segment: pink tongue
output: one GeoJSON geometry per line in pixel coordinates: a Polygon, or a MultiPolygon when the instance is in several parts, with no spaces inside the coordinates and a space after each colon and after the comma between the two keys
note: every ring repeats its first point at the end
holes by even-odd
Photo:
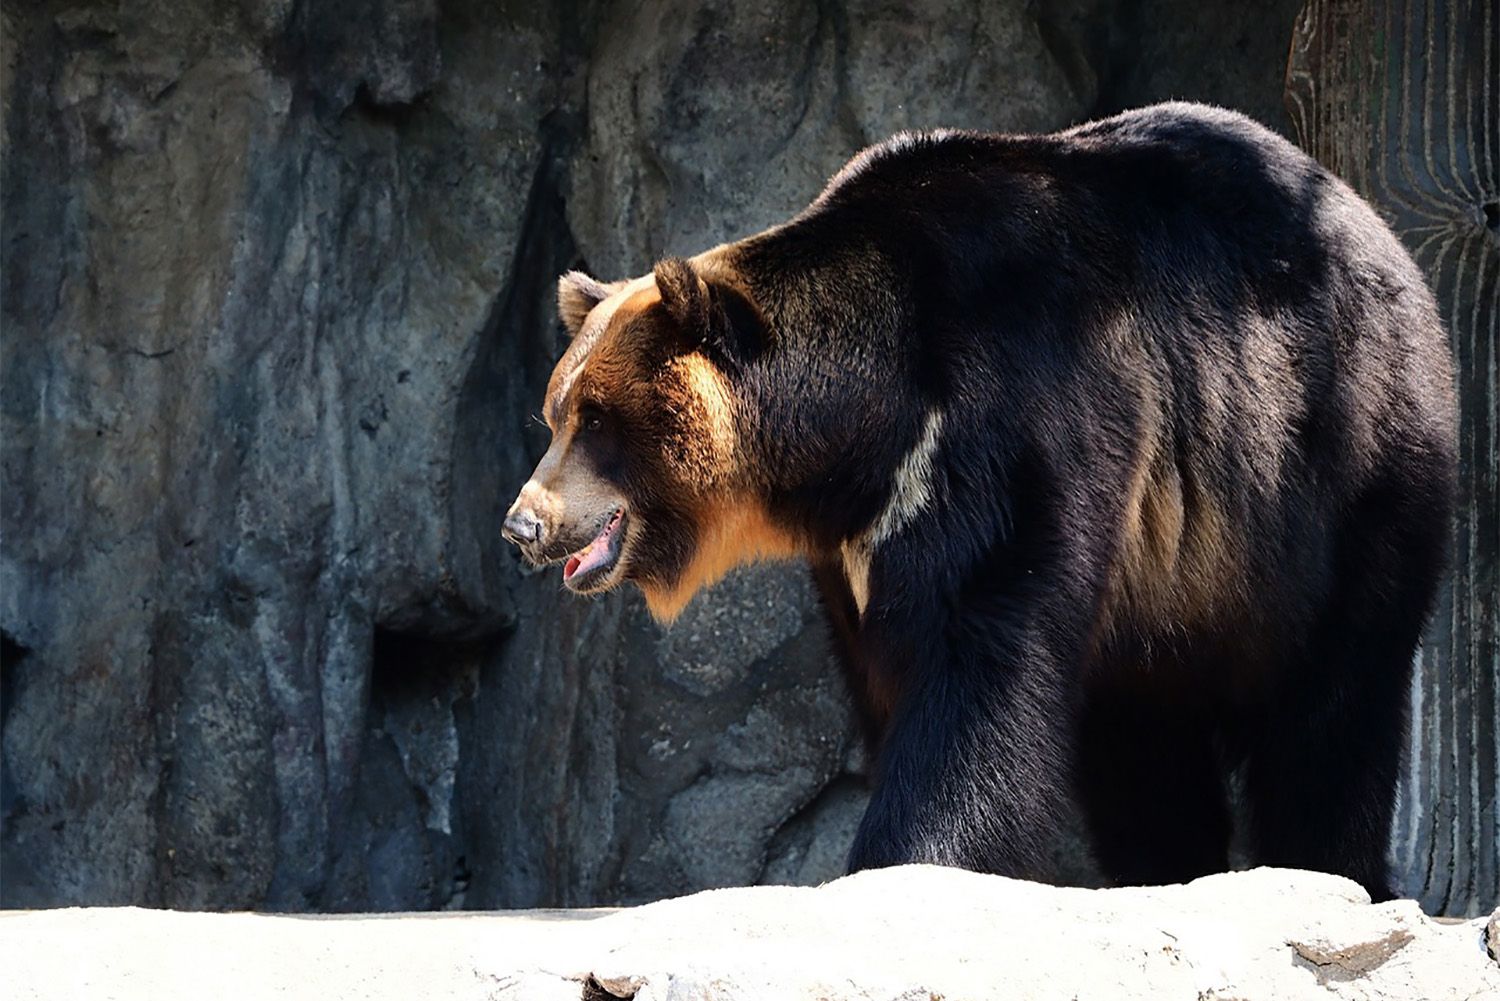
{"type": "Polygon", "coordinates": [[[619,522],[619,516],[615,515],[584,552],[569,559],[565,567],[565,577],[570,578],[580,573],[586,572],[604,563],[609,552],[609,539],[619,522]]]}

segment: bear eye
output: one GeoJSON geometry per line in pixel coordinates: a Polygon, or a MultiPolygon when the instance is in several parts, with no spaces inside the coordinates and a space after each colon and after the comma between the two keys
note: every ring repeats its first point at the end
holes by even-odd
{"type": "Polygon", "coordinates": [[[582,430],[589,431],[597,431],[603,426],[603,415],[600,409],[592,405],[586,405],[580,409],[580,416],[579,425],[582,430]]]}

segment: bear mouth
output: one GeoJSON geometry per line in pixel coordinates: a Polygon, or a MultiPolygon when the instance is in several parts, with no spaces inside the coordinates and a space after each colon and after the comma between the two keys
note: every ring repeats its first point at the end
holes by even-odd
{"type": "Polygon", "coordinates": [[[614,509],[605,519],[601,527],[587,546],[567,557],[563,568],[563,582],[569,589],[579,593],[586,593],[607,589],[610,579],[619,563],[626,534],[627,520],[625,509],[621,506],[614,509]]]}

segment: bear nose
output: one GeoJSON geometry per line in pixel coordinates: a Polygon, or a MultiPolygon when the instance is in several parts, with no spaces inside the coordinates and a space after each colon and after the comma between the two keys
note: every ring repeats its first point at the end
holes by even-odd
{"type": "Polygon", "coordinates": [[[523,509],[510,512],[503,522],[502,535],[509,541],[518,545],[534,543],[540,539],[542,532],[541,522],[528,510],[523,509]]]}

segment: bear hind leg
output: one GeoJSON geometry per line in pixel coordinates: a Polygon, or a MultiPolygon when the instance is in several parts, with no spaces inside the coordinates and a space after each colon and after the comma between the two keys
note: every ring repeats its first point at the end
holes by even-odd
{"type": "Polygon", "coordinates": [[[1116,885],[1151,885],[1182,882],[1227,868],[1231,819],[1213,731],[1204,713],[1187,711],[1181,706],[1159,704],[1123,685],[1091,693],[1080,728],[1076,782],[1096,861],[1105,875],[1116,885]]]}
{"type": "Polygon", "coordinates": [[[1246,763],[1244,787],[1249,816],[1251,857],[1255,864],[1322,871],[1346,876],[1360,883],[1377,903],[1393,896],[1388,853],[1404,714],[1388,705],[1355,714],[1345,711],[1290,720],[1280,719],[1268,724],[1253,746],[1246,763]]]}
{"type": "Polygon", "coordinates": [[[1294,686],[1251,737],[1244,772],[1244,789],[1250,829],[1249,846],[1254,864],[1322,871],[1346,876],[1363,885],[1377,903],[1393,896],[1388,854],[1402,744],[1406,729],[1407,678],[1415,642],[1351,638],[1335,656],[1338,681],[1327,678],[1327,661],[1292,675],[1321,677],[1321,686],[1294,686]]]}
{"type": "Polygon", "coordinates": [[[1363,885],[1377,902],[1393,896],[1389,851],[1399,769],[1406,732],[1413,660],[1438,580],[1446,521],[1442,505],[1432,504],[1435,514],[1382,524],[1379,530],[1348,534],[1336,551],[1334,587],[1306,640],[1282,676],[1282,689],[1250,738],[1244,775],[1254,863],[1311,869],[1348,876],[1363,885]]]}

